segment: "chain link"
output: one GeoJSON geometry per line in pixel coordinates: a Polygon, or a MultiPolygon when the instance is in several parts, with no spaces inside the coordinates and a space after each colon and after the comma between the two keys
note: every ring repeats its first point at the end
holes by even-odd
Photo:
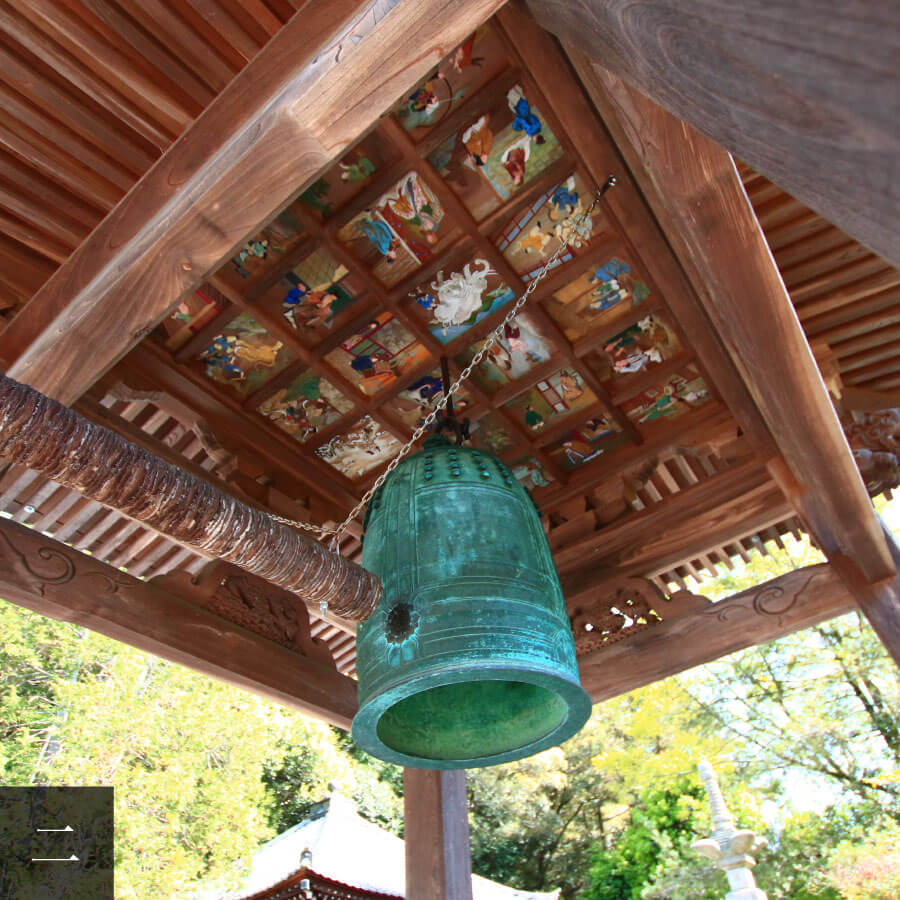
{"type": "MultiPolygon", "coordinates": [[[[349,525],[365,508],[376,492],[413,448],[446,407],[450,397],[457,393],[462,385],[504,333],[505,329],[526,304],[539,283],[543,280],[569,246],[570,237],[559,246],[508,312],[494,331],[489,334],[484,343],[448,390],[444,391],[440,401],[420,424],[408,440],[342,523],[333,527],[314,525],[271,514],[276,521],[317,535],[322,538],[331,536],[330,548],[336,551],[341,535],[349,525]]],[[[576,221],[572,234],[592,215],[600,200],[609,188],[616,184],[615,176],[610,175],[604,185],[596,191],[591,205],[576,221]]]]}

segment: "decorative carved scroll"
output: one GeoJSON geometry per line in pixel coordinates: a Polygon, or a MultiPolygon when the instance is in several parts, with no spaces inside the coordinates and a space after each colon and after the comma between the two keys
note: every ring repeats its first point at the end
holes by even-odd
{"type": "Polygon", "coordinates": [[[886,409],[872,412],[853,412],[853,421],[843,427],[869,494],[873,496],[900,487],[900,409],[886,409]]]}
{"type": "Polygon", "coordinates": [[[744,591],[727,599],[710,605],[707,609],[701,610],[702,614],[715,617],[719,621],[725,623],[746,615],[774,618],[778,626],[782,625],[795,606],[807,604],[815,596],[814,581],[827,582],[830,576],[825,565],[812,567],[806,570],[788,573],[789,578],[785,576],[744,591]]]}
{"type": "Polygon", "coordinates": [[[83,556],[88,565],[80,567],[75,564],[83,555],[71,552],[35,531],[23,531],[23,536],[29,539],[14,543],[11,535],[6,528],[0,528],[0,565],[6,572],[4,583],[17,585],[21,588],[42,598],[46,597],[48,588],[71,584],[77,580],[83,585],[90,580],[90,591],[99,595],[116,594],[121,588],[140,583],[138,579],[110,568],[94,565],[91,557],[83,556]]]}
{"type": "Polygon", "coordinates": [[[709,600],[686,591],[677,591],[668,598],[651,582],[641,577],[622,577],[606,582],[592,599],[579,602],[571,611],[570,617],[578,655],[586,654],[607,644],[619,641],[662,621],[667,621],[710,604],[709,600]]]}
{"type": "Polygon", "coordinates": [[[150,582],[260,636],[273,641],[311,660],[330,667],[335,667],[328,645],[311,637],[308,610],[298,597],[236,567],[222,562],[210,562],[193,578],[188,572],[174,571],[152,578],[150,582]]]}

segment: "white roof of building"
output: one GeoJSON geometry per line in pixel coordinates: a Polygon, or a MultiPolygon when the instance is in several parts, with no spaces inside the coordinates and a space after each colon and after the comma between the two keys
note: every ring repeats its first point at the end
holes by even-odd
{"type": "MultiPolygon", "coordinates": [[[[323,804],[325,811],[313,815],[265,844],[253,857],[249,874],[239,889],[224,896],[220,893],[207,890],[195,895],[195,900],[242,900],[276,885],[304,867],[301,857],[307,849],[312,857],[304,866],[321,876],[359,889],[401,897],[405,897],[405,849],[403,840],[362,818],[351,799],[335,794],[323,804]]],[[[559,890],[547,893],[520,891],[473,874],[473,900],[558,900],[559,890]]]]}

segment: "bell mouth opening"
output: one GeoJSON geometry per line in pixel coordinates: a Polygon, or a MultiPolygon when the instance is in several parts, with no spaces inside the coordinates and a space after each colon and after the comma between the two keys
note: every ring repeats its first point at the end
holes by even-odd
{"type": "Polygon", "coordinates": [[[377,758],[403,766],[431,769],[461,769],[495,765],[527,757],[567,740],[583,727],[591,712],[591,699],[577,681],[543,671],[517,666],[486,666],[477,664],[455,672],[437,671],[419,674],[413,681],[405,680],[364,701],[352,723],[352,736],[357,745],[377,758]]]}
{"type": "Polygon", "coordinates": [[[563,698],[545,687],[519,681],[494,680],[461,682],[430,688],[399,701],[384,712],[377,725],[377,737],[383,745],[404,756],[439,762],[503,757],[539,742],[557,730],[567,718],[568,706],[563,698]]]}

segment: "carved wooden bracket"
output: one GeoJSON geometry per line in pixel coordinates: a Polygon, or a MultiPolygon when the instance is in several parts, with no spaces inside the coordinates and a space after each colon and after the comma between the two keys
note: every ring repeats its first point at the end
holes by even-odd
{"type": "Polygon", "coordinates": [[[219,561],[209,562],[195,577],[184,571],[174,571],[152,578],[149,583],[178,595],[228,621],[323,665],[335,668],[328,645],[311,637],[309,614],[305,604],[295,595],[248,573],[238,567],[219,561]]]}
{"type": "Polygon", "coordinates": [[[585,654],[611,643],[625,639],[638,632],[663,621],[669,621],[679,616],[710,605],[711,601],[688,591],[677,591],[667,598],[653,583],[643,577],[624,577],[603,583],[603,592],[590,599],[581,601],[569,611],[578,655],[585,654]]]}
{"type": "Polygon", "coordinates": [[[900,487],[900,409],[885,409],[871,412],[854,412],[852,421],[844,425],[844,430],[869,494],[874,496],[900,487]]]}
{"type": "Polygon", "coordinates": [[[662,612],[663,620],[622,630],[619,635],[630,639],[601,642],[593,651],[578,654],[582,684],[595,702],[600,702],[756,644],[767,642],[855,609],[853,597],[831,565],[822,564],[791,571],[768,582],[713,603],[685,592],[672,595],[670,602],[678,605],[662,612]]]}
{"type": "MultiPolygon", "coordinates": [[[[237,468],[237,458],[229,451],[223,445],[207,422],[189,407],[162,391],[153,389],[142,389],[131,386],[120,380],[107,387],[107,393],[117,400],[125,402],[146,401],[152,403],[176,420],[186,429],[194,433],[207,455],[216,462],[214,471],[219,477],[226,478],[237,468]]],[[[176,431],[164,438],[166,445],[174,446],[180,436],[176,431]]]]}

